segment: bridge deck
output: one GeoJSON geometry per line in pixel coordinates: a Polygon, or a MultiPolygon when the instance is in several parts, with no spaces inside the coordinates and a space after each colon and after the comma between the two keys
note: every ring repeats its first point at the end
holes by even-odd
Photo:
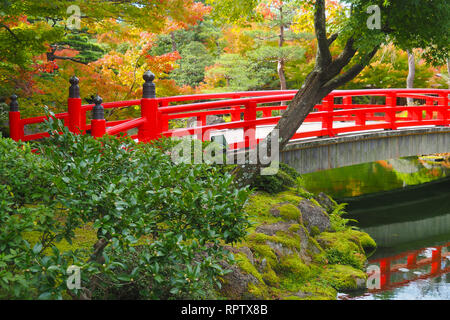
{"type": "MultiPolygon", "coordinates": [[[[244,141],[244,128],[239,128],[237,129],[233,129],[215,130],[211,131],[211,136],[216,136],[225,135],[226,141],[230,144],[244,141]]],[[[322,122],[307,122],[303,123],[297,131],[297,133],[303,133],[315,131],[318,131],[322,129],[322,122]]],[[[265,125],[261,126],[256,126],[256,139],[264,139],[272,130],[276,126],[272,125],[265,125]]],[[[355,127],[355,121],[333,121],[333,128],[338,129],[338,128],[355,127]]],[[[383,129],[375,129],[371,130],[352,131],[351,133],[337,133],[336,136],[344,136],[353,135],[357,133],[382,132],[386,130],[383,129]]],[[[411,128],[431,128],[436,126],[430,125],[421,126],[403,127],[396,130],[407,130],[411,128]]],[[[295,140],[303,141],[307,141],[318,137],[309,137],[307,138],[300,138],[295,140]]],[[[377,124],[381,122],[378,121],[366,121],[367,125],[377,124]]]]}

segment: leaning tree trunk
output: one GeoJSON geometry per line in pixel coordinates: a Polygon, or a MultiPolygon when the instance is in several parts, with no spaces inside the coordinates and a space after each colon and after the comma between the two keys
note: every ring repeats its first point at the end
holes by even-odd
{"type": "MultiPolygon", "coordinates": [[[[414,53],[411,51],[407,50],[408,58],[408,74],[406,84],[407,84],[407,88],[410,89],[414,88],[415,68],[415,60],[414,53]]],[[[415,99],[411,98],[407,98],[407,105],[409,106],[413,105],[415,99]]]]}
{"type": "MultiPolygon", "coordinates": [[[[275,138],[279,140],[279,151],[283,150],[291,138],[296,132],[307,116],[312,111],[316,104],[319,104],[330,92],[355,78],[369,63],[378,50],[380,45],[375,47],[360,58],[353,59],[358,51],[354,47],[354,39],[351,37],[347,39],[344,49],[337,57],[333,59],[330,51],[330,47],[340,34],[333,34],[329,38],[326,36],[325,17],[325,0],[316,0],[315,5],[314,24],[317,42],[318,42],[315,67],[305,80],[304,84],[291,101],[287,109],[283,114],[275,128],[258,146],[258,148],[262,146],[268,149],[268,154],[271,154],[272,150],[270,150],[271,140],[275,138]],[[343,68],[355,61],[345,72],[342,72],[343,68]]],[[[241,185],[249,185],[264,165],[259,162],[254,165],[249,165],[247,161],[245,166],[238,166],[234,171],[236,182],[241,185]]],[[[246,153],[246,162],[249,158],[249,152],[246,153]]]]}

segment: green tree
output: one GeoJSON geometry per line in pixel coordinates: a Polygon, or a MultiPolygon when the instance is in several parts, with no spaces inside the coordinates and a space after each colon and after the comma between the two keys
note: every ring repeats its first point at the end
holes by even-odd
{"type": "Polygon", "coordinates": [[[310,35],[294,32],[290,28],[297,13],[296,1],[271,1],[261,2],[260,7],[264,19],[257,24],[258,29],[253,29],[247,32],[256,42],[258,47],[254,51],[249,52],[249,56],[257,60],[265,60],[275,62],[277,66],[277,73],[279,78],[281,90],[287,90],[287,83],[285,73],[286,63],[295,60],[301,59],[304,55],[305,49],[292,44],[293,40],[308,38],[310,35]]]}
{"type": "MultiPolygon", "coordinates": [[[[309,7],[314,13],[314,29],[317,42],[317,50],[314,68],[305,81],[302,87],[291,102],[275,128],[279,133],[281,150],[285,146],[310,112],[330,92],[354,79],[370,62],[382,45],[391,41],[401,49],[420,48],[425,49],[425,56],[428,61],[442,65],[449,54],[450,18],[450,7],[446,0],[425,0],[421,1],[399,0],[395,1],[375,0],[349,0],[341,1],[348,9],[347,19],[343,20],[337,31],[333,33],[328,33],[326,18],[326,5],[325,0],[316,1],[298,1],[298,3],[309,7]],[[342,45],[343,49],[337,56],[333,56],[330,49],[335,42],[342,45]]],[[[237,13],[234,8],[225,6],[229,0],[210,0],[218,15],[234,18],[237,13]]],[[[237,171],[242,183],[247,183],[260,168],[247,166],[244,171],[241,166],[237,171]]],[[[253,0],[240,1],[253,9],[257,3],[253,0]]],[[[273,135],[269,133],[265,142],[269,145],[273,135]]],[[[241,12],[241,16],[252,16],[251,11],[241,12]]]]}
{"type": "Polygon", "coordinates": [[[113,32],[116,24],[111,21],[138,27],[149,32],[159,32],[169,24],[175,24],[174,29],[179,24],[191,24],[197,21],[204,11],[206,7],[197,3],[193,0],[174,0],[160,1],[152,0],[120,1],[98,0],[80,0],[75,2],[70,0],[24,0],[18,1],[0,0],[0,80],[3,84],[0,92],[1,96],[9,95],[12,88],[30,88],[33,75],[30,71],[35,71],[40,65],[35,61],[37,56],[47,54],[50,62],[58,59],[76,61],[84,64],[97,59],[104,53],[103,48],[93,41],[93,35],[103,32],[113,32]],[[81,52],[78,56],[60,56],[56,51],[67,46],[81,52]],[[67,10],[74,5],[80,9],[80,31],[73,27],[73,18],[78,19],[77,10],[67,10]]]}
{"type": "Polygon", "coordinates": [[[274,72],[273,68],[261,66],[261,64],[248,58],[242,56],[238,54],[232,54],[224,53],[217,61],[213,68],[209,69],[206,73],[206,79],[211,78],[215,79],[214,90],[220,89],[223,91],[244,91],[260,89],[264,86],[271,82],[274,72]]]}
{"type": "MultiPolygon", "coordinates": [[[[393,45],[388,46],[384,46],[377,54],[369,65],[354,79],[346,84],[344,88],[349,89],[368,88],[366,89],[377,88],[401,88],[405,86],[405,80],[408,74],[408,54],[404,51],[396,49],[393,45]]],[[[414,82],[416,87],[421,88],[428,87],[428,82],[431,76],[433,75],[432,72],[427,64],[416,61],[414,82]]]]}
{"type": "Polygon", "coordinates": [[[186,85],[194,87],[198,85],[204,79],[205,73],[205,67],[213,64],[214,62],[213,57],[209,53],[206,47],[200,42],[194,41],[182,47],[180,54],[182,58],[179,63],[179,67],[170,73],[170,77],[176,81],[178,85],[186,85]]]}

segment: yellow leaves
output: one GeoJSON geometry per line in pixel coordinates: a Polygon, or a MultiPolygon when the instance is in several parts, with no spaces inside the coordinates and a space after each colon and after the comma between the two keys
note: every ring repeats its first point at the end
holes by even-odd
{"type": "MultiPolygon", "coordinates": [[[[297,14],[294,19],[294,23],[291,28],[293,32],[300,33],[305,32],[310,33],[314,33],[314,10],[313,6],[309,3],[304,3],[299,9],[297,14]]],[[[326,15],[327,31],[331,33],[335,32],[346,18],[345,14],[347,9],[341,5],[338,1],[326,0],[326,15]]]]}

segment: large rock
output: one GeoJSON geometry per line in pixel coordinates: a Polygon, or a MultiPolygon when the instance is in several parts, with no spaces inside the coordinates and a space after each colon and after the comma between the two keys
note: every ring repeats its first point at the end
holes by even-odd
{"type": "MultiPolygon", "coordinates": [[[[249,273],[244,271],[237,265],[230,265],[226,262],[222,260],[221,264],[224,268],[232,271],[224,276],[223,275],[222,287],[221,292],[226,296],[232,299],[253,299],[256,298],[250,294],[248,286],[251,283],[256,285],[260,282],[255,276],[249,273]]],[[[235,254],[239,253],[243,253],[247,258],[252,265],[254,264],[254,259],[252,251],[247,247],[244,246],[239,248],[235,248],[230,246],[224,246],[225,249],[230,251],[235,254]]]]}
{"type": "Polygon", "coordinates": [[[302,215],[303,222],[310,233],[316,233],[315,227],[319,232],[330,231],[331,229],[330,219],[328,215],[324,210],[324,209],[318,206],[309,200],[302,200],[298,206],[302,215]]]}
{"type": "Polygon", "coordinates": [[[298,254],[305,263],[311,263],[310,253],[317,254],[321,251],[320,250],[317,245],[317,244],[311,241],[309,233],[302,225],[294,224],[284,221],[271,224],[265,224],[260,226],[256,228],[255,232],[265,234],[269,236],[275,236],[280,231],[286,234],[290,234],[292,239],[295,234],[299,237],[299,247],[296,249],[287,247],[281,243],[271,241],[267,241],[266,244],[270,246],[279,259],[282,256],[290,255],[296,253],[298,254]]]}
{"type": "Polygon", "coordinates": [[[263,233],[269,236],[274,236],[278,231],[288,232],[292,224],[287,222],[276,222],[278,223],[270,224],[264,224],[260,226],[257,227],[255,231],[258,233],[263,233]]]}
{"type": "Polygon", "coordinates": [[[321,191],[318,195],[314,196],[314,199],[325,209],[327,213],[332,213],[336,206],[336,204],[329,196],[322,192],[321,191]]]}
{"type": "Polygon", "coordinates": [[[233,271],[223,276],[223,280],[221,292],[227,297],[231,299],[250,299],[255,298],[249,293],[248,286],[251,283],[256,284],[259,282],[257,278],[250,274],[244,272],[236,265],[224,265],[225,268],[233,271]]]}

